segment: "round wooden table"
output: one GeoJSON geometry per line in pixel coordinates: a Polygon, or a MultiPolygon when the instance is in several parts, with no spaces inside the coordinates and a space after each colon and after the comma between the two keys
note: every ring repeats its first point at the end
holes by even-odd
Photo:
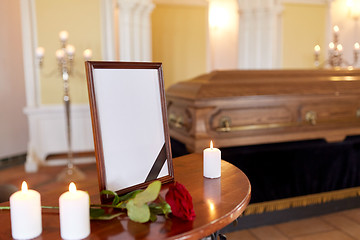
{"type": "MultiPolygon", "coordinates": [[[[215,179],[207,179],[203,177],[202,158],[202,154],[192,154],[173,159],[174,172],[176,181],[184,185],[188,190],[192,196],[196,217],[194,221],[184,221],[173,216],[168,219],[160,216],[156,222],[151,222],[143,224],[132,222],[125,216],[121,216],[115,219],[107,221],[91,221],[91,234],[87,239],[156,239],[199,239],[210,235],[234,221],[244,211],[250,200],[251,191],[251,187],[248,179],[244,173],[236,167],[229,163],[222,161],[222,173],[221,178],[215,179]]],[[[43,209],[42,215],[43,227],[43,232],[37,239],[60,239],[59,215],[57,210],[43,209]]],[[[34,183],[32,188],[37,190],[41,193],[42,205],[58,206],[58,198],[62,192],[66,192],[68,185],[53,181],[46,184],[40,185],[37,188],[34,183]]],[[[84,170],[87,175],[87,180],[77,183],[78,189],[89,191],[92,203],[100,203],[99,192],[96,174],[96,168],[95,164],[78,166],[84,170]]],[[[0,229],[0,239],[11,239],[10,215],[8,210],[4,210],[0,212],[0,221],[2,225],[0,229]]],[[[164,197],[171,183],[162,186],[161,195],[164,197]]],[[[37,175],[41,176],[42,172],[55,170],[47,168],[41,168],[39,173],[32,175],[35,179],[37,175]]],[[[31,189],[32,178],[25,174],[23,179],[28,181],[31,189]]],[[[0,204],[3,206],[9,206],[8,202],[0,204]]]]}

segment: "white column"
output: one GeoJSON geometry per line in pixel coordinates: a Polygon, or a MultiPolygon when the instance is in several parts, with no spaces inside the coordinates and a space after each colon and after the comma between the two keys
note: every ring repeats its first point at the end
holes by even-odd
{"type": "Polygon", "coordinates": [[[141,60],[141,51],[142,53],[141,45],[142,37],[141,32],[142,26],[141,17],[143,9],[143,7],[139,2],[134,10],[133,17],[134,21],[133,22],[133,40],[132,44],[133,54],[133,59],[136,59],[137,61],[141,60]]]}
{"type": "Polygon", "coordinates": [[[238,59],[238,31],[239,17],[237,5],[237,0],[209,0],[209,54],[210,70],[233,69],[237,67],[238,59]]]}
{"type": "Polygon", "coordinates": [[[36,107],[40,105],[39,77],[39,71],[37,67],[36,60],[35,50],[37,46],[36,29],[35,5],[34,0],[21,0],[20,3],[21,10],[22,32],[22,36],[24,68],[27,107],[36,107]]]}
{"type": "MultiPolygon", "coordinates": [[[[35,48],[37,47],[36,28],[35,5],[34,0],[21,0],[20,3],[21,10],[22,32],[23,55],[24,65],[24,74],[26,94],[26,102],[27,106],[25,110],[30,108],[33,109],[39,107],[40,103],[39,78],[39,71],[36,62],[35,48]]],[[[37,171],[38,166],[34,151],[33,144],[33,134],[31,122],[28,115],[29,131],[29,136],[28,149],[25,166],[25,170],[28,172],[33,172],[37,171]]]]}
{"type": "MultiPolygon", "coordinates": [[[[119,60],[124,61],[151,61],[152,57],[151,47],[151,20],[150,15],[154,7],[154,5],[151,0],[116,0],[117,6],[112,6],[112,9],[107,9],[103,16],[114,16],[114,11],[117,11],[118,20],[117,29],[111,28],[113,29],[107,28],[106,32],[113,32],[111,33],[106,33],[114,39],[118,39],[118,50],[117,55],[119,56],[119,60]]],[[[116,47],[114,46],[112,51],[116,51],[116,47]]],[[[113,21],[117,20],[113,17],[113,21]]],[[[111,25],[116,27],[116,24],[111,25]]],[[[107,1],[109,0],[102,0],[107,1]]]]}
{"type": "Polygon", "coordinates": [[[105,60],[114,60],[116,59],[115,54],[115,46],[114,25],[114,10],[116,7],[114,0],[102,0],[101,3],[101,13],[102,35],[102,59],[105,60]]]}
{"type": "MultiPolygon", "coordinates": [[[[327,47],[323,50],[327,51],[328,44],[333,41],[333,26],[339,23],[335,20],[337,17],[337,16],[335,9],[337,9],[338,7],[339,6],[335,5],[339,3],[336,1],[330,0],[326,0],[327,9],[326,14],[326,22],[325,37],[325,41],[323,44],[327,47]]],[[[344,19],[342,15],[340,18],[340,19],[344,19]]],[[[325,55],[327,59],[327,52],[326,53],[325,55]]]]}
{"type": "Polygon", "coordinates": [[[118,21],[119,21],[118,27],[119,41],[119,60],[124,61],[134,61],[133,56],[132,49],[133,41],[132,43],[133,37],[133,27],[132,29],[133,23],[132,19],[133,20],[132,16],[133,14],[134,8],[136,5],[137,1],[133,0],[117,0],[119,12],[119,17],[118,21]]]}
{"type": "Polygon", "coordinates": [[[251,16],[252,14],[250,10],[242,10],[240,14],[239,27],[239,36],[243,36],[239,38],[238,58],[239,64],[238,66],[241,68],[248,68],[252,65],[249,63],[253,62],[253,56],[251,51],[252,47],[251,40],[250,42],[252,32],[253,22],[249,20],[251,20],[251,16]]]}
{"type": "Polygon", "coordinates": [[[282,6],[280,1],[274,0],[238,0],[240,16],[239,29],[239,51],[238,53],[239,57],[238,68],[243,69],[267,69],[280,67],[280,58],[281,50],[279,47],[281,34],[279,34],[280,30],[278,22],[282,20],[279,17],[282,10],[282,6]]]}
{"type": "Polygon", "coordinates": [[[253,53],[255,54],[255,61],[252,66],[257,66],[257,68],[262,68],[263,66],[263,56],[266,55],[266,50],[262,44],[262,40],[267,37],[264,33],[263,25],[264,23],[264,14],[265,10],[260,8],[260,6],[256,5],[258,6],[254,6],[253,10],[255,15],[255,20],[256,24],[255,29],[254,28],[256,34],[254,40],[255,45],[252,46],[253,53]]]}
{"type": "Polygon", "coordinates": [[[151,61],[152,59],[152,40],[151,19],[151,14],[155,6],[156,5],[152,4],[150,0],[146,0],[143,2],[145,2],[142,13],[141,18],[141,34],[142,38],[141,47],[142,51],[141,60],[144,61],[151,61]]]}

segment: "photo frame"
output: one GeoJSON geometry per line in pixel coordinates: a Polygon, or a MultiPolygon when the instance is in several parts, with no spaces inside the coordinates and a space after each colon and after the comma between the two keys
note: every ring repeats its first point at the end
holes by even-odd
{"type": "MultiPolygon", "coordinates": [[[[99,184],[99,190],[111,190],[120,195],[140,188],[144,188],[154,180],[158,179],[163,183],[174,181],[174,177],[166,110],[166,106],[163,79],[162,63],[91,61],[85,62],[88,87],[90,107],[99,184]]],[[[113,196],[101,194],[101,203],[112,201],[113,196]]]]}

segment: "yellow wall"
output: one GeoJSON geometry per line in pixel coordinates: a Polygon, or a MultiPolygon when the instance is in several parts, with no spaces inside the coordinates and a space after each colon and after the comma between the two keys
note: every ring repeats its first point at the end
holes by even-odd
{"type": "Polygon", "coordinates": [[[36,10],[38,40],[38,45],[45,48],[45,56],[43,65],[40,71],[41,104],[61,104],[63,97],[63,81],[59,73],[55,56],[55,52],[60,46],[58,35],[60,31],[65,30],[69,32],[69,44],[75,45],[76,51],[74,66],[74,74],[69,78],[70,86],[70,97],[72,103],[88,103],[88,98],[84,62],[82,52],[87,48],[91,48],[93,52],[93,59],[101,59],[101,40],[100,17],[100,0],[35,0],[36,10]]]}
{"type": "MultiPolygon", "coordinates": [[[[58,71],[54,53],[60,46],[58,35],[59,31],[66,29],[69,33],[69,43],[74,45],[77,50],[75,60],[75,73],[70,79],[70,91],[72,103],[87,103],[88,99],[82,51],[87,48],[92,48],[95,59],[101,60],[101,52],[100,5],[100,0],[36,0],[37,27],[38,33],[38,44],[46,49],[44,62],[40,72],[41,104],[61,104],[63,96],[63,83],[58,71]]],[[[163,63],[165,88],[179,81],[185,80],[207,72],[207,6],[195,6],[164,4],[157,4],[152,14],[152,39],[153,61],[159,61],[163,63]]],[[[322,49],[321,60],[324,60],[325,36],[326,5],[285,3],[283,14],[283,34],[282,38],[283,68],[313,68],[313,47],[318,43],[322,49]]]]}
{"type": "Polygon", "coordinates": [[[328,48],[325,45],[326,14],[326,4],[319,5],[315,4],[297,4],[288,3],[284,4],[283,17],[283,68],[314,68],[314,46],[318,44],[320,45],[322,53],[319,60],[323,61],[325,55],[323,50],[328,48]]]}
{"type": "Polygon", "coordinates": [[[207,6],[195,6],[173,5],[158,4],[154,10],[152,16],[152,34],[153,60],[163,62],[165,88],[179,81],[186,80],[206,72],[207,30],[207,6]]]}

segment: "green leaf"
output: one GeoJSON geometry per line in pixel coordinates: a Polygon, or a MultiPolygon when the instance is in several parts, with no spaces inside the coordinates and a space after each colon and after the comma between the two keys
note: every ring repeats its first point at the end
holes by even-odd
{"type": "Polygon", "coordinates": [[[144,190],[138,189],[140,190],[135,190],[131,192],[126,194],[119,197],[119,201],[126,201],[130,199],[135,197],[138,193],[142,192],[144,190]]]}
{"type": "Polygon", "coordinates": [[[120,202],[119,197],[117,194],[117,193],[114,192],[109,190],[102,190],[100,194],[105,194],[114,196],[114,198],[112,204],[112,205],[116,205],[120,202]]]}
{"type": "Polygon", "coordinates": [[[146,203],[153,201],[158,197],[161,187],[161,182],[157,180],[148,185],[148,187],[143,191],[137,194],[134,199],[134,204],[138,206],[141,206],[146,203]]]}
{"type": "Polygon", "coordinates": [[[100,208],[94,209],[95,208],[90,208],[90,217],[98,217],[105,214],[105,210],[100,208]]]}
{"type": "Polygon", "coordinates": [[[108,208],[113,208],[116,206],[110,205],[91,205],[90,208],[90,219],[93,220],[110,220],[115,218],[126,213],[123,212],[109,213],[106,213],[103,207],[108,208]]]}
{"type": "Polygon", "coordinates": [[[161,207],[159,203],[152,203],[148,205],[150,209],[150,212],[153,214],[160,215],[158,214],[163,214],[162,208],[161,207]]]}
{"type": "Polygon", "coordinates": [[[157,215],[152,213],[150,213],[150,221],[155,222],[157,219],[157,215]]]}
{"type": "Polygon", "coordinates": [[[122,201],[120,202],[114,207],[124,209],[126,208],[126,201],[122,201]]]}
{"type": "Polygon", "coordinates": [[[161,204],[163,212],[163,213],[167,218],[170,213],[172,213],[171,208],[171,207],[167,202],[165,202],[161,204]]]}
{"type": "Polygon", "coordinates": [[[94,208],[90,208],[90,219],[93,220],[110,220],[115,218],[126,213],[121,212],[119,212],[111,214],[105,213],[105,211],[104,210],[99,208],[95,209],[94,208]]]}
{"type": "Polygon", "coordinates": [[[127,202],[126,207],[128,212],[127,212],[130,219],[135,222],[144,223],[149,221],[150,217],[150,210],[148,205],[147,204],[137,205],[134,203],[134,199],[131,199],[127,202]]]}
{"type": "Polygon", "coordinates": [[[118,195],[114,192],[109,190],[103,190],[99,193],[102,194],[114,195],[118,195]]]}
{"type": "Polygon", "coordinates": [[[166,202],[162,202],[158,203],[153,203],[149,204],[150,211],[152,214],[156,214],[158,215],[162,214],[166,216],[166,217],[171,213],[171,209],[170,205],[166,202]]]}
{"type": "Polygon", "coordinates": [[[109,214],[105,214],[100,216],[94,217],[91,216],[90,219],[93,220],[111,220],[121,215],[126,214],[121,212],[119,213],[109,214]]]}
{"type": "Polygon", "coordinates": [[[124,195],[120,196],[117,195],[117,193],[109,190],[103,190],[102,189],[101,194],[105,194],[114,196],[114,201],[113,199],[112,205],[119,207],[121,207],[125,208],[125,206],[122,206],[123,202],[135,197],[138,193],[142,192],[144,190],[138,189],[140,190],[135,190],[124,195]]]}

